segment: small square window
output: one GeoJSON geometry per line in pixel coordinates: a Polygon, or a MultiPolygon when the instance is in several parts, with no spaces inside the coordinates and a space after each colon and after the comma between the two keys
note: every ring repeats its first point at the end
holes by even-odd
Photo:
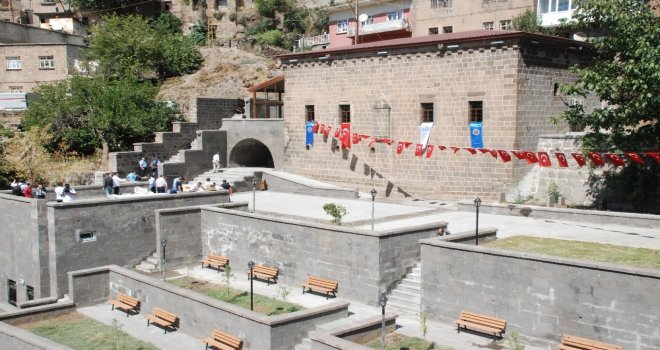
{"type": "Polygon", "coordinates": [[[34,300],[34,287],[28,285],[27,287],[26,285],[26,296],[27,300],[34,300]]]}
{"type": "Polygon", "coordinates": [[[21,60],[20,56],[16,56],[14,57],[6,57],[6,70],[21,70],[22,68],[21,60]]]}
{"type": "Polygon", "coordinates": [[[430,35],[434,35],[439,34],[439,32],[438,27],[433,27],[428,29],[428,34],[430,35]]]}
{"type": "Polygon", "coordinates": [[[483,120],[483,102],[481,101],[469,101],[469,121],[472,122],[482,122],[483,120]]]}
{"type": "Polygon", "coordinates": [[[306,105],[305,107],[305,111],[306,121],[314,121],[315,119],[315,114],[314,105],[306,105]]]}
{"type": "Polygon", "coordinates": [[[434,115],[433,111],[434,105],[433,103],[421,103],[421,122],[433,122],[434,120],[434,115]]]}
{"type": "Polygon", "coordinates": [[[347,33],[348,31],[348,20],[346,19],[342,20],[338,20],[337,23],[337,27],[336,32],[339,33],[347,33]]]}
{"type": "Polygon", "coordinates": [[[351,122],[351,118],[350,105],[339,105],[340,114],[340,118],[342,123],[349,123],[351,122]]]}
{"type": "Polygon", "coordinates": [[[446,26],[444,27],[443,28],[443,33],[447,34],[448,33],[452,33],[453,31],[453,27],[451,26],[446,26]]]}
{"type": "Polygon", "coordinates": [[[452,4],[453,0],[431,0],[431,8],[447,8],[452,7],[452,4]]]}
{"type": "Polygon", "coordinates": [[[54,60],[53,56],[39,56],[39,69],[42,70],[49,70],[54,69],[54,60]]]}
{"type": "Polygon", "coordinates": [[[79,243],[90,242],[96,241],[97,239],[96,231],[87,231],[85,232],[77,231],[78,241],[79,243]]]}
{"type": "Polygon", "coordinates": [[[491,22],[483,22],[483,27],[481,27],[485,30],[494,30],[494,22],[490,21],[491,22]]]}
{"type": "Polygon", "coordinates": [[[500,23],[500,30],[512,30],[512,21],[510,20],[501,20],[500,23]]]}

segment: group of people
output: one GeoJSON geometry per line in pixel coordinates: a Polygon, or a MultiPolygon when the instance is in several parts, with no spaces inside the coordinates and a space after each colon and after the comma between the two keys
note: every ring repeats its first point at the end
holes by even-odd
{"type": "Polygon", "coordinates": [[[103,191],[106,196],[119,195],[120,193],[121,180],[116,172],[109,172],[104,174],[103,181],[103,191]]]}
{"type": "MultiPolygon", "coordinates": [[[[141,157],[141,158],[138,163],[140,175],[140,177],[146,177],[148,167],[151,168],[151,175],[155,178],[159,177],[158,176],[158,165],[161,161],[155,156],[157,155],[153,154],[152,159],[149,165],[148,165],[146,160],[145,157],[141,157]]],[[[133,181],[137,181],[135,180],[130,180],[133,181]]]]}
{"type": "Polygon", "coordinates": [[[38,186],[37,189],[33,189],[29,181],[25,180],[26,181],[19,181],[15,178],[10,185],[11,189],[13,195],[20,196],[28,198],[32,198],[45,199],[46,197],[46,190],[43,184],[41,182],[38,186]]]}

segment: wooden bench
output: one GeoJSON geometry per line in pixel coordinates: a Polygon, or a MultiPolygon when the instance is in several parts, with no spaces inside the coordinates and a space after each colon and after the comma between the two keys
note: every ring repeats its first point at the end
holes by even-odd
{"type": "Polygon", "coordinates": [[[459,319],[453,322],[457,325],[457,331],[460,332],[461,328],[466,329],[471,329],[502,338],[502,334],[505,332],[506,326],[506,322],[505,320],[462,310],[459,319]]]}
{"type": "Polygon", "coordinates": [[[168,311],[159,308],[155,308],[151,314],[147,316],[147,326],[153,323],[163,328],[166,334],[168,329],[176,329],[177,325],[178,317],[174,314],[168,311]]]}
{"type": "Polygon", "coordinates": [[[304,295],[306,287],[310,291],[315,290],[323,292],[326,294],[326,298],[328,299],[330,294],[336,297],[336,293],[338,288],[338,282],[336,281],[320,278],[318,277],[308,276],[306,282],[302,286],[304,295]]]}
{"type": "Polygon", "coordinates": [[[229,265],[229,259],[226,257],[218,255],[210,254],[208,256],[201,260],[200,261],[202,264],[202,269],[206,263],[209,267],[214,267],[220,271],[219,268],[224,268],[229,265]]]}
{"type": "MultiPolygon", "coordinates": [[[[262,265],[255,265],[252,271],[254,278],[258,278],[265,279],[269,285],[271,279],[275,284],[278,277],[279,271],[277,268],[270,267],[262,265]]],[[[247,271],[248,281],[250,277],[250,271],[247,271]]]]}
{"type": "Polygon", "coordinates": [[[618,345],[606,343],[589,339],[565,334],[563,335],[561,344],[558,346],[558,350],[621,350],[624,348],[618,345]]]}
{"type": "Polygon", "coordinates": [[[211,346],[223,350],[236,350],[241,348],[242,344],[242,339],[238,338],[219,330],[216,329],[212,331],[212,336],[208,338],[202,340],[206,345],[206,350],[211,346]]]}
{"type": "Polygon", "coordinates": [[[112,310],[116,308],[120,309],[126,312],[126,316],[128,317],[131,311],[139,314],[139,307],[140,303],[139,300],[123,293],[118,293],[117,298],[109,301],[112,305],[112,310]]]}

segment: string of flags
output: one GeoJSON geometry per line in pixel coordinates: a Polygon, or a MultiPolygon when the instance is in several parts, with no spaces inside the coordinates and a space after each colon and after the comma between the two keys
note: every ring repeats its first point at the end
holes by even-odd
{"type": "MultiPolygon", "coordinates": [[[[489,154],[495,159],[500,159],[504,164],[513,160],[512,156],[529,164],[537,164],[544,167],[552,167],[551,153],[547,152],[538,152],[514,150],[493,149],[472,147],[460,147],[417,143],[414,150],[414,156],[419,157],[431,158],[435,150],[442,151],[449,149],[455,154],[463,149],[473,155],[480,153],[489,154]]],[[[340,142],[342,148],[349,148],[353,145],[369,139],[368,147],[372,148],[378,142],[389,146],[396,145],[396,153],[399,155],[412,146],[414,142],[404,141],[397,141],[387,138],[372,137],[368,135],[350,131],[350,123],[342,123],[340,127],[334,129],[334,134],[332,134],[333,126],[310,121],[306,125],[307,132],[306,139],[307,145],[314,145],[314,134],[322,134],[329,138],[331,134],[340,142]]],[[[568,153],[560,152],[552,152],[559,167],[564,168],[569,167],[568,156],[572,157],[580,167],[585,166],[588,158],[595,166],[603,166],[608,162],[615,166],[626,166],[626,160],[642,165],[646,164],[645,156],[660,164],[660,152],[639,152],[603,153],[591,151],[586,154],[587,158],[581,153],[573,152],[568,153]]]]}

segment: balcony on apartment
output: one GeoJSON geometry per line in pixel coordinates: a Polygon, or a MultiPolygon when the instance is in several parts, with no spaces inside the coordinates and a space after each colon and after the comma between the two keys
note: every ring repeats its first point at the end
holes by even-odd
{"type": "MultiPolygon", "coordinates": [[[[362,24],[359,29],[359,35],[364,36],[372,34],[376,34],[392,32],[403,31],[410,31],[410,26],[408,22],[404,17],[399,19],[390,20],[383,22],[372,23],[366,24],[362,24]]],[[[356,33],[356,28],[352,27],[348,29],[348,37],[355,37],[356,33]]]]}
{"type": "Polygon", "coordinates": [[[325,34],[314,36],[301,38],[295,41],[293,50],[294,52],[298,51],[313,50],[315,47],[320,46],[328,45],[330,42],[330,37],[328,33],[323,33],[325,34]]]}
{"type": "Polygon", "coordinates": [[[564,20],[570,20],[575,9],[577,0],[538,0],[538,11],[541,21],[541,26],[546,27],[551,27],[558,26],[564,20]]]}

